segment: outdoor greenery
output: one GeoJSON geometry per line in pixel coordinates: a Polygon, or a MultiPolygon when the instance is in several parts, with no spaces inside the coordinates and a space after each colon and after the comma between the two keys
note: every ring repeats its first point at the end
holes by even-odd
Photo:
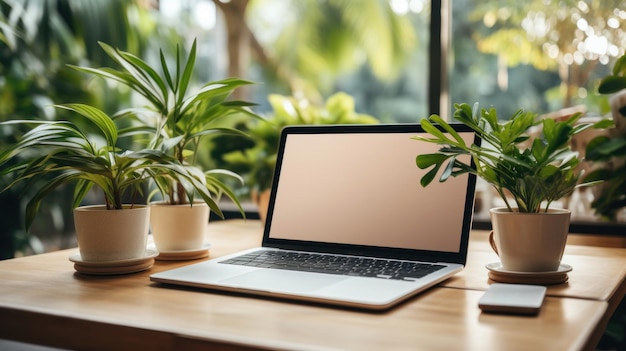
{"type": "Polygon", "coordinates": [[[596,94],[598,80],[610,71],[609,64],[626,51],[626,0],[548,1],[539,0],[517,1],[490,1],[472,0],[460,2],[452,2],[452,43],[454,59],[450,88],[451,101],[479,101],[484,105],[484,101],[491,101],[502,115],[511,115],[519,105],[542,114],[583,103],[591,114],[607,113],[607,100],[596,94]]]}
{"type": "Polygon", "coordinates": [[[530,213],[546,212],[553,202],[571,193],[578,184],[579,174],[575,169],[579,162],[578,155],[570,149],[571,137],[591,126],[587,124],[576,124],[581,114],[574,115],[565,121],[556,121],[552,119],[536,120],[536,115],[530,112],[519,110],[508,120],[500,120],[495,109],[479,109],[477,103],[473,108],[467,104],[457,104],[453,119],[473,129],[481,140],[481,145],[469,145],[439,115],[433,115],[427,119],[422,119],[421,125],[432,137],[413,137],[417,140],[442,145],[437,153],[418,155],[416,159],[417,166],[422,169],[432,168],[421,178],[421,185],[425,187],[432,182],[441,170],[439,182],[445,182],[449,177],[472,172],[494,187],[509,210],[530,213]],[[541,135],[533,138],[529,135],[529,128],[541,125],[541,135]],[[470,163],[459,158],[466,155],[470,156],[476,167],[472,168],[470,163]],[[513,199],[516,206],[510,205],[509,194],[513,199]],[[436,125],[441,126],[443,130],[439,129],[436,125]],[[530,146],[523,145],[530,142],[530,146]]]}
{"type": "Polygon", "coordinates": [[[223,161],[223,166],[245,175],[247,195],[255,191],[261,192],[270,188],[276,160],[281,128],[290,125],[350,124],[372,124],[380,122],[375,118],[368,115],[356,112],[354,99],[350,95],[341,92],[332,95],[321,105],[315,104],[305,99],[288,96],[273,94],[268,97],[273,110],[262,120],[252,120],[239,124],[237,127],[249,135],[249,140],[239,138],[227,137],[216,138],[216,149],[212,154],[213,158],[223,161]]]}
{"type": "MultiPolygon", "coordinates": [[[[616,124],[611,119],[610,123],[602,123],[596,127],[603,128],[610,128],[607,135],[598,136],[589,143],[586,150],[586,159],[601,164],[601,166],[588,174],[585,179],[591,181],[602,181],[601,191],[598,197],[593,200],[592,206],[598,214],[607,219],[615,220],[619,210],[626,207],[626,131],[615,128],[616,124]]],[[[598,89],[600,94],[614,94],[626,89],[626,55],[623,55],[616,63],[611,74],[604,78],[601,82],[598,89]]],[[[622,119],[621,125],[626,125],[626,104],[616,111],[618,115],[614,115],[613,119],[622,119]]]]}
{"type": "MultiPolygon", "coordinates": [[[[89,104],[112,116],[122,109],[151,105],[151,101],[126,85],[110,79],[91,79],[69,65],[84,67],[113,67],[120,72],[125,72],[97,42],[104,42],[114,49],[139,57],[159,74],[168,91],[170,87],[161,67],[161,54],[170,63],[191,53],[193,38],[199,38],[194,68],[187,92],[191,94],[196,82],[223,81],[222,77],[241,77],[242,82],[255,81],[263,84],[242,84],[232,91],[229,99],[258,102],[253,112],[270,117],[273,109],[268,96],[276,94],[301,98],[321,107],[336,91],[343,91],[354,99],[354,110],[374,116],[381,122],[418,122],[418,117],[430,114],[427,99],[432,92],[428,89],[431,6],[430,1],[258,0],[219,1],[208,0],[170,1],[154,2],[131,0],[86,1],[80,0],[0,0],[0,121],[19,120],[55,121],[69,119],[68,111],[50,106],[71,102],[89,104]],[[195,10],[214,7],[214,15],[195,10]],[[173,3],[181,11],[169,11],[173,3]]],[[[501,116],[513,115],[518,107],[544,113],[584,102],[589,111],[606,112],[606,97],[595,93],[597,80],[609,72],[609,65],[626,49],[626,1],[618,0],[491,2],[471,0],[451,3],[449,95],[452,101],[491,101],[501,116]]],[[[17,251],[36,251],[34,239],[51,235],[72,236],[71,206],[74,194],[62,185],[43,200],[29,236],[22,225],[26,200],[13,190],[0,194],[3,227],[0,233],[0,257],[10,257],[17,251]]],[[[216,159],[208,148],[229,149],[216,144],[213,136],[187,143],[184,161],[207,169],[224,168],[223,160],[216,159]]],[[[23,125],[11,124],[0,129],[0,150],[16,141],[15,136],[27,132],[23,125]]],[[[246,129],[252,126],[262,128],[255,121],[229,117],[230,122],[213,124],[210,128],[246,129]]],[[[174,147],[173,137],[163,123],[161,146],[174,147]]],[[[122,148],[135,146],[145,134],[119,140],[122,148]]],[[[239,145],[256,145],[256,140],[223,134],[239,145]]],[[[172,87],[176,85],[176,67],[169,68],[172,87]]],[[[86,121],[74,120],[78,128],[88,127],[86,121]]],[[[12,179],[0,178],[0,186],[5,187],[12,179]]],[[[167,184],[162,184],[164,197],[170,197],[167,184]]],[[[157,94],[162,89],[153,81],[157,94]]],[[[57,245],[73,245],[70,240],[57,245]]],[[[181,73],[186,61],[180,60],[181,73]]],[[[447,112],[441,117],[450,120],[447,112]]]]}
{"type": "Polygon", "coordinates": [[[324,100],[322,96],[332,94],[337,77],[356,71],[365,65],[378,78],[387,82],[399,76],[417,45],[417,33],[408,16],[396,16],[388,0],[351,1],[337,0],[320,1],[315,0],[275,1],[214,1],[225,17],[228,40],[229,76],[243,76],[251,62],[241,61],[247,57],[254,57],[264,67],[264,73],[286,85],[293,95],[303,94],[307,99],[319,104],[324,100]],[[262,32],[263,28],[279,31],[271,40],[262,32]],[[280,21],[276,21],[276,13],[265,10],[276,6],[280,7],[280,21]]]}
{"type": "MultiPolygon", "coordinates": [[[[154,23],[143,7],[131,0],[89,1],[79,3],[66,0],[1,0],[0,8],[0,121],[21,120],[38,120],[49,121],[67,117],[69,111],[53,108],[52,105],[73,102],[89,104],[111,112],[128,100],[128,94],[110,89],[106,94],[101,94],[101,86],[88,85],[81,73],[70,68],[67,64],[79,64],[88,58],[90,62],[102,62],[103,56],[96,53],[100,50],[95,38],[135,52],[140,51],[150,43],[149,36],[155,33],[154,23]],[[127,18],[128,14],[133,14],[134,21],[127,18]]],[[[0,233],[0,259],[11,257],[16,253],[42,252],[45,248],[39,239],[54,241],[56,245],[72,245],[71,241],[64,238],[72,236],[73,228],[71,205],[73,200],[72,190],[62,186],[45,198],[29,235],[23,225],[27,200],[15,190],[8,190],[0,194],[1,226],[0,233]]],[[[23,124],[9,124],[0,128],[0,150],[17,141],[16,137],[26,132],[29,126],[23,124]]],[[[0,188],[6,187],[13,179],[5,176],[0,178],[0,188]]],[[[76,124],[84,128],[89,122],[79,119],[76,124]]],[[[123,138],[122,143],[131,143],[130,138],[123,138]]]]}

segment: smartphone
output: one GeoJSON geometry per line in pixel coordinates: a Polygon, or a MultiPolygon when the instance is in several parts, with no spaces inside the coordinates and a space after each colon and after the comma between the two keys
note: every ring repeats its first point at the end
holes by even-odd
{"type": "Polygon", "coordinates": [[[515,284],[493,283],[479,300],[479,307],[483,312],[492,313],[508,313],[515,314],[534,315],[538,314],[542,306],[546,291],[546,287],[537,285],[515,284]]]}

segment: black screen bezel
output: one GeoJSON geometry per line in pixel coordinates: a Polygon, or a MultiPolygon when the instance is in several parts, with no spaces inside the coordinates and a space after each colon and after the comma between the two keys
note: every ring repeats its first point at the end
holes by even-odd
{"type": "MultiPolygon", "coordinates": [[[[294,134],[336,134],[359,133],[403,133],[409,135],[425,133],[422,127],[418,124],[374,124],[370,125],[305,125],[284,127],[281,133],[276,163],[265,224],[262,245],[266,247],[327,253],[345,254],[361,256],[378,257],[393,259],[414,260],[429,262],[448,262],[466,265],[468,245],[473,215],[476,180],[476,175],[469,173],[461,232],[461,238],[459,245],[458,252],[450,252],[406,249],[387,247],[377,247],[357,245],[270,238],[274,204],[282,167],[284,150],[288,136],[294,134]]],[[[473,132],[472,128],[459,124],[451,124],[452,128],[459,133],[473,132]]],[[[475,135],[473,144],[480,145],[480,139],[475,135]]],[[[475,165],[472,160],[471,166],[475,169],[475,165]]],[[[444,131],[442,127],[437,126],[440,130],[444,131]]]]}

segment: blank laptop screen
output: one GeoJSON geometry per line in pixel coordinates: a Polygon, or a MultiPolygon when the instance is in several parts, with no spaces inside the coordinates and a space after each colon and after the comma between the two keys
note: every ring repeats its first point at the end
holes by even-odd
{"type": "MultiPolygon", "coordinates": [[[[460,251],[469,175],[465,174],[441,183],[436,179],[425,189],[420,184],[420,179],[428,171],[419,169],[414,162],[418,154],[435,152],[440,146],[411,139],[417,133],[373,133],[287,134],[279,179],[275,186],[275,196],[269,238],[396,248],[456,253],[460,251]]],[[[474,133],[463,131],[462,136],[468,145],[474,141],[474,133]]]]}

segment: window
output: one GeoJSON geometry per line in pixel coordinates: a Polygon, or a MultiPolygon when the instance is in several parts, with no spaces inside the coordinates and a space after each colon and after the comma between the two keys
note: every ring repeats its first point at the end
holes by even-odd
{"type": "Polygon", "coordinates": [[[519,107],[542,114],[578,105],[587,110],[588,114],[597,116],[607,112],[606,98],[597,94],[598,80],[608,74],[616,58],[624,54],[626,47],[626,0],[549,1],[535,0],[515,2],[473,0],[451,2],[450,75],[449,83],[451,102],[478,102],[484,107],[495,106],[503,119],[507,118],[519,107]]]}
{"type": "MultiPolygon", "coordinates": [[[[377,0],[368,1],[270,0],[252,0],[243,8],[240,2],[213,2],[206,0],[161,0],[161,9],[175,18],[185,11],[191,23],[197,22],[196,27],[217,34],[209,35],[207,59],[215,63],[221,73],[237,74],[264,83],[254,88],[254,101],[261,103],[258,112],[270,111],[266,96],[276,93],[307,98],[317,103],[340,90],[354,97],[357,111],[375,116],[383,122],[415,123],[434,112],[450,120],[454,103],[465,102],[497,108],[500,118],[509,118],[519,107],[544,115],[577,105],[590,115],[599,116],[607,112],[607,98],[596,93],[598,80],[609,73],[615,59],[623,54],[626,46],[626,0],[590,0],[568,1],[534,0],[525,1],[377,0]],[[238,38],[237,51],[232,51],[232,38],[238,38]],[[213,17],[209,20],[197,15],[203,11],[213,17]],[[227,61],[221,53],[238,55],[227,61]],[[215,4],[208,12],[206,3],[215,4]]],[[[196,29],[189,33],[200,35],[196,29]]]]}

